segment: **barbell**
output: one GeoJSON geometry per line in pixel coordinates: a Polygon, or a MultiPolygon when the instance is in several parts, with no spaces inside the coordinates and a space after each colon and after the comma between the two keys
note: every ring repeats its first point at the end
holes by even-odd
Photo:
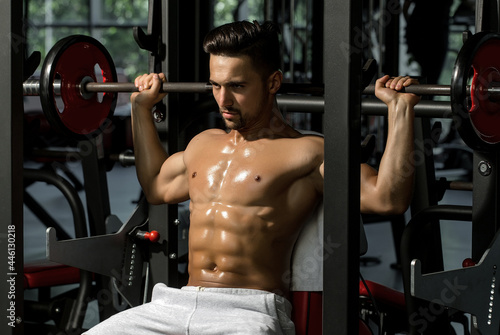
{"type": "MultiPolygon", "coordinates": [[[[39,95],[45,116],[55,129],[72,137],[81,138],[98,135],[109,124],[116,104],[117,92],[137,92],[134,83],[118,83],[113,60],[103,45],[92,37],[81,35],[72,35],[59,41],[51,48],[44,61],[39,79],[29,79],[23,83],[23,95],[39,95]],[[62,105],[57,99],[62,100],[62,105]]],[[[500,34],[481,32],[468,37],[459,53],[454,68],[451,85],[415,85],[405,88],[406,92],[421,95],[447,95],[451,97],[452,116],[459,133],[467,144],[475,149],[496,150],[500,145],[500,34]]],[[[212,87],[209,83],[193,82],[168,82],[161,85],[164,92],[204,93],[211,92],[212,87]]],[[[298,93],[322,93],[324,88],[311,85],[299,85],[298,93]]],[[[302,101],[306,112],[309,98],[305,96],[293,96],[292,101],[296,104],[298,98],[302,101]]],[[[370,85],[363,90],[362,94],[374,94],[374,85],[370,85]]],[[[282,91],[289,92],[293,91],[293,85],[284,83],[282,91]]],[[[316,105],[321,97],[313,96],[316,105]]],[[[286,103],[287,99],[281,99],[286,103]]]]}

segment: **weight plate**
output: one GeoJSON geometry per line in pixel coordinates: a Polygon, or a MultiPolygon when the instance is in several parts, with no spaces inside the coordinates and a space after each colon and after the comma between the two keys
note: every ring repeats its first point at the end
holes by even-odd
{"type": "Polygon", "coordinates": [[[102,74],[102,82],[117,82],[117,77],[115,68],[111,57],[103,45],[92,37],[81,35],[72,35],[59,41],[51,48],[44,61],[40,81],[40,97],[44,114],[52,126],[61,133],[79,139],[83,139],[98,135],[110,124],[116,104],[117,93],[88,94],[82,95],[80,89],[81,81],[90,79],[96,82],[102,74]],[[60,96],[57,92],[55,82],[60,81],[60,96]],[[96,71],[101,73],[96,76],[96,71]]]}
{"type": "Polygon", "coordinates": [[[455,125],[464,142],[474,150],[485,151],[495,151],[500,149],[500,103],[490,98],[487,90],[492,82],[500,82],[500,35],[494,33],[480,32],[468,38],[459,52],[455,64],[451,82],[451,99],[452,109],[455,125]],[[470,92],[466,89],[470,84],[470,92]]]}

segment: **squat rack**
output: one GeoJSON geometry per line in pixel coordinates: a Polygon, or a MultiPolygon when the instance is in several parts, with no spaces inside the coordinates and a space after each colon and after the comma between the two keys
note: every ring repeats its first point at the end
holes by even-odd
{"type": "MultiPolygon", "coordinates": [[[[323,314],[330,316],[324,319],[324,333],[353,334],[357,330],[359,249],[359,197],[359,158],[361,63],[360,47],[356,28],[361,26],[361,12],[352,6],[350,1],[324,1],[324,36],[324,50],[328,50],[328,56],[324,58],[325,88],[325,112],[324,116],[325,134],[325,222],[335,222],[334,226],[325,223],[325,239],[331,237],[339,246],[333,255],[324,254],[324,279],[325,285],[323,314]]],[[[16,328],[4,323],[0,324],[1,334],[22,334],[23,300],[22,293],[22,221],[22,135],[22,74],[24,55],[22,40],[22,2],[13,1],[2,1],[4,19],[0,25],[0,31],[5,32],[2,36],[11,47],[2,54],[1,63],[6,77],[0,86],[2,101],[11,112],[2,113],[2,157],[11,164],[0,167],[5,177],[2,183],[3,200],[1,212],[4,219],[0,236],[0,249],[5,260],[0,266],[6,276],[15,272],[15,300],[7,298],[12,286],[4,279],[0,285],[2,293],[0,309],[6,311],[13,301],[16,307],[16,328]],[[16,235],[15,244],[16,254],[14,272],[9,268],[9,228],[14,224],[16,235]]],[[[164,70],[175,69],[177,43],[181,23],[177,18],[182,5],[174,0],[165,3],[164,13],[166,19],[161,20],[162,41],[167,47],[167,56],[162,67],[164,70]]],[[[485,10],[476,14],[478,31],[494,24],[498,28],[498,18],[483,15],[494,1],[478,1],[478,8],[485,10]]],[[[178,121],[170,118],[159,131],[168,134],[168,146],[175,149],[178,121]]],[[[168,218],[169,226],[174,226],[170,221],[176,216],[175,209],[159,207],[158,216],[168,218]]],[[[152,62],[151,69],[156,69],[160,64],[152,62]]],[[[168,105],[178,103],[169,97],[168,105]]],[[[174,277],[169,283],[175,285],[174,277]]],[[[166,274],[172,273],[166,267],[166,274]]],[[[167,237],[172,232],[166,232],[167,237]]]]}

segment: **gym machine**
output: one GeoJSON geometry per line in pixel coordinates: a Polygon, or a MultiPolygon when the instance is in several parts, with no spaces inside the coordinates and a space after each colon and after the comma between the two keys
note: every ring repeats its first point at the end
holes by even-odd
{"type": "MultiPolygon", "coordinates": [[[[30,95],[40,95],[45,114],[55,128],[71,136],[92,138],[99,135],[112,115],[116,92],[132,92],[136,90],[132,83],[119,83],[115,81],[116,73],[111,58],[102,45],[91,38],[83,36],[71,36],[58,42],[50,52],[45,60],[40,80],[30,80],[23,84],[24,93],[30,95]],[[97,63],[102,72],[103,82],[97,83],[93,67],[97,63]],[[64,102],[64,110],[58,109],[56,99],[59,95],[64,102]],[[73,70],[75,58],[81,60],[77,71],[73,70]],[[91,115],[86,114],[87,110],[97,111],[91,115]],[[97,96],[97,92],[103,92],[102,98],[97,96]]],[[[407,88],[408,92],[429,95],[452,95],[452,108],[446,109],[460,126],[459,131],[466,142],[473,148],[487,150],[496,147],[499,141],[495,133],[496,120],[493,112],[498,105],[498,79],[494,55],[498,53],[499,36],[493,33],[480,33],[469,37],[457,60],[456,70],[450,86],[424,85],[407,88]],[[469,68],[475,69],[472,81],[468,86],[469,68]]],[[[55,261],[112,277],[120,284],[114,284],[127,302],[131,305],[136,305],[141,302],[139,291],[126,289],[139,284],[134,281],[142,279],[129,271],[120,268],[120,264],[129,264],[130,258],[121,259],[118,251],[109,253],[110,257],[102,260],[98,267],[88,253],[82,258],[83,252],[91,244],[96,252],[95,258],[111,245],[127,245],[126,249],[135,250],[136,226],[135,220],[133,225],[125,224],[118,233],[108,236],[91,237],[87,240],[61,241],[57,243],[54,230],[48,229],[49,258],[55,261]],[[135,238],[129,241],[131,235],[135,238]]],[[[164,84],[163,91],[170,92],[208,93],[212,87],[206,83],[172,83],[164,84]]],[[[322,99],[302,97],[293,100],[281,99],[280,104],[287,109],[287,100],[306,109],[310,99],[320,103],[322,99]]],[[[362,94],[373,94],[373,87],[367,87],[362,94]]],[[[175,258],[173,253],[169,253],[169,258],[175,258]]],[[[140,273],[142,269],[137,266],[136,270],[140,273]]],[[[288,90],[293,91],[293,87],[289,85],[288,90]]],[[[428,109],[433,109],[433,105],[429,105],[428,109]]],[[[313,88],[316,92],[321,89],[313,88]]],[[[147,220],[143,218],[143,225],[147,220]]]]}
{"type": "MultiPolygon", "coordinates": [[[[486,147],[485,150],[489,150],[494,147],[496,147],[496,139],[492,139],[491,140],[492,135],[494,138],[496,134],[493,133],[492,134],[488,117],[492,114],[488,110],[489,106],[481,106],[479,114],[479,118],[474,121],[472,116],[468,122],[469,113],[464,115],[468,116],[465,119],[463,113],[458,113],[454,112],[457,116],[462,118],[459,120],[465,120],[465,124],[469,123],[468,127],[466,124],[464,129],[469,129],[464,131],[466,134],[467,132],[466,139],[468,135],[470,138],[468,143],[470,143],[481,150],[486,147]],[[471,133],[466,131],[471,130],[475,131],[471,133]],[[479,126],[479,133],[476,131],[479,126]],[[479,139],[475,138],[479,136],[479,139]]],[[[102,126],[104,123],[110,116],[109,114],[105,114],[104,117],[100,116],[98,121],[97,126],[92,125],[88,127],[88,126],[83,127],[84,130],[82,134],[77,134],[78,137],[82,135],[87,138],[91,138],[98,135],[102,130],[102,126]]],[[[345,13],[345,11],[350,12],[351,9],[348,4],[337,5],[329,4],[325,4],[325,15],[334,11],[337,13],[345,13]],[[341,7],[345,5],[347,7],[341,7]]],[[[334,99],[342,99],[339,97],[333,97],[332,93],[331,88],[337,85],[326,85],[328,81],[325,81],[325,88],[326,86],[325,92],[324,105],[328,107],[328,106],[332,106],[332,99],[336,106],[338,101],[334,99]]],[[[494,90],[495,92],[495,86],[496,85],[492,84],[490,88],[490,84],[498,81],[495,79],[491,80],[491,76],[490,78],[488,74],[487,79],[488,86],[483,85],[485,84],[479,83],[483,87],[475,93],[482,94],[486,90],[488,95],[495,95],[494,90]],[[486,87],[486,89],[483,88],[486,87]]],[[[88,90],[86,87],[83,91],[90,92],[91,90],[92,83],[84,84],[79,79],[73,82],[73,88],[78,87],[78,93],[76,96],[77,100],[81,99],[82,86],[88,87],[88,90]]],[[[355,139],[357,136],[351,135],[354,136],[352,140],[353,141],[352,148],[348,146],[346,150],[353,150],[350,152],[355,152],[354,150],[358,148],[359,142],[357,138],[355,139]]],[[[352,232],[342,231],[340,235],[339,235],[341,239],[345,237],[349,240],[349,236],[353,235],[352,232]]],[[[463,81],[459,91],[463,93],[463,92],[470,93],[471,89],[465,86],[463,81]]],[[[53,82],[57,96],[58,87],[57,80],[53,79],[49,79],[49,84],[53,82]]],[[[345,67],[351,71],[355,71],[354,66],[349,61],[349,66],[345,67]]],[[[340,121],[342,121],[341,124],[348,123],[356,118],[346,120],[342,117],[340,121]]],[[[341,90],[339,91],[335,90],[335,95],[338,95],[342,96],[341,92],[345,92],[345,89],[341,89],[337,86],[341,90]]],[[[99,85],[96,84],[94,92],[99,92],[103,88],[98,88],[99,85]]],[[[61,96],[64,96],[64,91],[63,86],[60,86],[61,96]]],[[[325,146],[332,148],[334,143],[327,140],[330,144],[325,146]]],[[[346,199],[350,199],[354,201],[355,196],[349,195],[346,199]]],[[[43,89],[38,93],[42,96],[47,97],[46,93],[42,93],[43,89]]],[[[325,115],[326,115],[327,121],[330,116],[327,108],[325,115]]],[[[347,216],[351,214],[345,213],[345,210],[341,211],[339,215],[342,216],[344,212],[347,216]]],[[[353,171],[347,174],[349,177],[351,173],[355,176],[355,171],[353,171]]],[[[346,29],[339,29],[340,32],[344,31],[346,34],[350,34],[344,30],[346,29]]],[[[350,157],[349,151],[343,153],[348,156],[346,157],[350,157]]],[[[349,213],[355,207],[357,206],[349,207],[349,213]]],[[[348,325],[340,323],[340,327],[344,326],[349,327],[348,325]]],[[[344,104],[348,101],[353,101],[346,98],[344,104]]],[[[59,121],[56,119],[53,124],[57,124],[59,121]]],[[[450,90],[453,90],[454,85],[451,85],[450,90]]],[[[72,128],[64,126],[63,130],[64,132],[66,128],[72,128]]],[[[82,129],[77,127],[77,133],[82,129]]],[[[486,165],[486,171],[489,171],[488,165],[486,165]]],[[[63,243],[61,242],[53,242],[52,244],[63,243]]],[[[325,121],[325,124],[330,124],[331,120],[329,122],[325,121]]],[[[52,100],[49,104],[55,105],[52,100]]],[[[338,142],[334,145],[339,148],[338,142]]],[[[351,291],[347,290],[345,294],[347,294],[351,291]]],[[[348,258],[347,252],[344,256],[348,258]]],[[[356,133],[355,128],[352,133],[356,133]]],[[[330,328],[325,327],[325,331],[330,328]]],[[[341,281],[346,278],[340,278],[341,281]]],[[[60,116],[56,114],[55,117],[58,117],[60,116]]],[[[71,132],[74,132],[74,130],[70,129],[71,132]]],[[[206,91],[207,89],[205,86],[204,90],[206,91]]],[[[357,89],[358,91],[360,86],[359,85],[357,89]]],[[[118,88],[119,91],[123,88],[118,88]]],[[[342,257],[339,261],[342,262],[342,257]]],[[[492,37],[493,36],[489,36],[488,39],[492,37]]],[[[105,89],[104,92],[108,93],[105,89]]],[[[334,42],[328,42],[329,44],[334,42]]],[[[349,127],[349,129],[353,129],[353,128],[349,127]]],[[[348,163],[351,160],[347,160],[348,163]]],[[[353,160],[357,162],[359,160],[353,160]]],[[[334,187],[338,189],[338,186],[334,187]]],[[[49,235],[49,241],[50,239],[50,233],[49,235]]],[[[336,149],[339,150],[344,150],[342,149],[336,149]]],[[[335,221],[338,222],[337,218],[335,221]]],[[[330,275],[326,274],[327,277],[330,275]]],[[[57,112],[60,114],[65,114],[61,113],[57,112]]],[[[342,171],[346,169],[339,170],[342,171]]],[[[127,238],[131,237],[129,235],[127,238]]],[[[342,128],[345,130],[346,128],[342,128]]],[[[484,164],[481,166],[485,166],[484,164]]],[[[338,175],[342,175],[341,173],[338,175]]],[[[331,279],[333,277],[329,277],[331,279]]],[[[343,314],[344,312],[339,314],[343,314]]],[[[492,38],[495,39],[496,37],[492,38]]],[[[61,82],[62,84],[62,77],[61,82]]],[[[351,85],[355,86],[354,84],[351,85]]],[[[348,310],[349,308],[345,309],[348,310]]],[[[357,272],[356,275],[357,278],[357,272]]],[[[357,282],[357,280],[354,281],[357,282]]],[[[335,14],[338,15],[340,14],[335,14]]],[[[352,62],[355,63],[357,62],[352,62]]],[[[341,108],[343,107],[338,107],[341,108]]],[[[350,188],[345,188],[348,189],[350,188]]],[[[355,231],[354,234],[355,236],[355,231]]],[[[174,258],[176,257],[171,257],[174,258]]],[[[337,274],[338,276],[338,271],[337,274]]],[[[356,290],[357,292],[357,287],[356,290]]]]}
{"type": "MultiPolygon", "coordinates": [[[[135,88],[131,83],[117,83],[113,81],[115,71],[110,57],[100,43],[88,37],[82,36],[71,36],[58,42],[50,52],[45,61],[40,81],[32,80],[24,83],[23,87],[26,94],[40,94],[46,116],[58,129],[71,135],[93,137],[99,135],[113,110],[113,92],[133,92],[135,88]],[[103,109],[107,113],[87,115],[85,120],[91,122],[82,127],[78,120],[86,110],[98,110],[92,106],[103,102],[108,101],[103,109]],[[73,71],[64,63],[65,59],[74,59],[80,54],[83,59],[90,59],[89,66],[85,67],[83,61],[78,71],[73,71]],[[103,83],[97,83],[93,69],[96,59],[104,78],[103,83]],[[58,95],[64,100],[64,111],[58,110],[55,100],[58,95]],[[96,92],[104,92],[104,97],[99,101],[96,97],[96,92]]],[[[494,113],[498,104],[497,75],[494,55],[499,53],[500,36],[493,33],[479,33],[468,38],[457,59],[456,70],[450,86],[425,85],[407,88],[407,92],[428,95],[451,95],[451,115],[460,126],[459,130],[466,143],[477,150],[486,151],[496,150],[500,141],[495,134],[498,122],[494,113]],[[469,69],[473,69],[472,82],[468,85],[469,69]]],[[[146,257],[137,251],[142,240],[151,235],[137,229],[148,222],[143,208],[146,204],[141,204],[138,211],[140,219],[136,219],[136,215],[115,234],[65,241],[57,241],[54,228],[47,231],[48,257],[54,261],[112,277],[114,286],[129,305],[134,306],[143,302],[139,288],[142,280],[142,266],[138,266],[146,257]],[[93,250],[92,254],[84,251],[89,249],[93,250]],[[105,249],[108,257],[102,257],[105,249]],[[126,252],[122,253],[123,244],[126,252]]],[[[212,88],[206,83],[168,83],[162,88],[167,92],[184,92],[207,93],[212,88]]],[[[295,103],[307,105],[310,98],[295,98],[295,103]]],[[[154,238],[146,238],[155,245],[160,237],[153,232],[154,238]]],[[[374,88],[370,86],[362,92],[371,95],[374,88]]],[[[287,109],[287,99],[282,99],[280,103],[287,109]]],[[[175,258],[174,254],[163,251],[171,258],[175,258]]]]}

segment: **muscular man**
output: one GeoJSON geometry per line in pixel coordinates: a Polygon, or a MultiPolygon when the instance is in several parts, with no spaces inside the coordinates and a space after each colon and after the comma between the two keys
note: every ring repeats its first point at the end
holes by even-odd
{"type": "MultiPolygon", "coordinates": [[[[303,223],[323,194],[323,138],[316,136],[304,136],[285,122],[276,106],[275,96],[282,82],[277,28],[271,23],[238,22],[217,28],[206,36],[203,49],[210,54],[210,81],[213,86],[213,93],[228,130],[215,129],[204,131],[192,139],[184,151],[168,155],[159,141],[150,110],[166,95],[158,92],[161,84],[166,81],[165,74],[149,74],[138,77],[134,82],[141,92],[132,94],[132,116],[137,175],[148,201],[152,204],[175,203],[190,199],[189,280],[186,288],[179,290],[156,285],[151,303],[123,312],[100,324],[90,334],[108,333],[115,328],[121,335],[130,328],[132,333],[171,333],[177,331],[193,334],[260,334],[294,334],[293,325],[290,320],[290,304],[286,299],[289,289],[285,274],[289,272],[292,250],[303,223]],[[143,323],[154,324],[145,329],[143,323]]],[[[409,204],[413,180],[412,171],[402,170],[407,167],[412,151],[413,129],[413,106],[420,100],[415,95],[397,92],[403,87],[412,84],[412,79],[399,77],[394,79],[385,76],[376,82],[376,94],[389,107],[389,125],[387,147],[378,172],[366,165],[361,167],[361,211],[382,213],[403,212],[409,204]]]]}

